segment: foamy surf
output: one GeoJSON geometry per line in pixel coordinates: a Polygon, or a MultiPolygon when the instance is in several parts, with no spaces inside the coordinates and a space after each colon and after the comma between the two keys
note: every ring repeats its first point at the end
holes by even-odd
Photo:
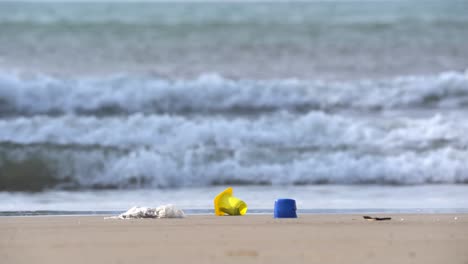
{"type": "Polygon", "coordinates": [[[195,79],[170,80],[147,76],[124,75],[111,77],[66,79],[42,75],[25,78],[15,74],[0,74],[0,108],[4,117],[0,123],[0,190],[34,191],[48,189],[112,189],[198,187],[228,184],[263,185],[358,184],[414,185],[419,184],[459,184],[468,182],[468,141],[465,136],[468,127],[465,121],[467,112],[468,80],[464,74],[453,72],[425,77],[401,77],[384,80],[337,82],[295,80],[234,80],[215,75],[203,75],[195,79]]]}
{"type": "Polygon", "coordinates": [[[436,183],[454,184],[468,182],[468,162],[465,114],[436,115],[426,118],[364,116],[347,116],[312,112],[305,115],[282,113],[263,117],[258,119],[213,117],[191,118],[177,116],[135,115],[124,117],[101,118],[73,116],[51,117],[44,116],[24,117],[0,121],[0,167],[3,172],[1,179],[5,190],[40,190],[46,188],[75,189],[130,188],[152,187],[161,188],[216,185],[220,184],[277,185],[331,184],[382,184],[405,185],[436,183]]]}
{"type": "Polygon", "coordinates": [[[316,110],[327,111],[378,111],[396,109],[468,109],[468,79],[464,73],[450,72],[432,76],[410,76],[379,80],[371,80],[340,82],[326,81],[312,81],[293,79],[265,80],[237,80],[225,78],[216,74],[206,74],[194,79],[173,80],[149,76],[123,75],[97,78],[86,77],[74,78],[60,78],[44,75],[38,75],[26,78],[16,74],[0,72],[0,114],[4,116],[59,115],[65,114],[106,116],[113,115],[124,115],[137,113],[154,114],[258,114],[282,111],[307,112],[316,110]]]}
{"type": "MultiPolygon", "coordinates": [[[[468,108],[467,42],[468,1],[431,0],[429,4],[412,1],[349,1],[233,2],[116,3],[98,0],[86,3],[0,1],[0,202],[0,215],[72,214],[95,214],[116,215],[135,205],[176,204],[187,213],[212,213],[212,198],[225,186],[235,185],[254,213],[270,213],[275,199],[286,196],[296,199],[299,208],[311,213],[342,212],[345,207],[357,214],[372,208],[401,209],[427,208],[431,213],[434,208],[467,208],[468,168],[468,140],[466,136],[468,108]]],[[[136,212],[154,212],[152,208],[137,208],[136,212]]]]}
{"type": "Polygon", "coordinates": [[[162,205],[158,207],[154,208],[146,207],[140,207],[136,206],[131,208],[125,212],[117,216],[105,217],[105,219],[134,219],[151,218],[155,219],[168,218],[185,218],[185,213],[174,205],[169,204],[167,205],[162,205]]]}

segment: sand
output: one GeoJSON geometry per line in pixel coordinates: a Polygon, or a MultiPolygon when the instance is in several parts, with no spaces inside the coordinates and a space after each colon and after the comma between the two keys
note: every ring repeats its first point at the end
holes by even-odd
{"type": "Polygon", "coordinates": [[[370,222],[363,219],[361,215],[301,215],[299,219],[287,219],[275,220],[269,215],[248,215],[239,217],[191,216],[180,219],[105,220],[103,216],[33,217],[0,217],[0,263],[81,263],[284,263],[399,263],[459,263],[468,264],[468,214],[443,215],[439,214],[415,215],[396,215],[390,221],[370,222]]]}

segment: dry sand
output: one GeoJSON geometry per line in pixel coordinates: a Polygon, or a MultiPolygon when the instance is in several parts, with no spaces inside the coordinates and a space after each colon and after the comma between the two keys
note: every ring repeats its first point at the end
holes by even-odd
{"type": "Polygon", "coordinates": [[[102,216],[70,217],[0,217],[0,264],[13,263],[156,263],[280,263],[284,264],[303,263],[433,263],[468,264],[468,214],[445,215],[435,214],[432,215],[392,215],[392,221],[370,222],[365,220],[359,215],[301,215],[299,219],[286,219],[276,220],[268,215],[249,215],[241,217],[191,216],[181,219],[104,220],[102,216]]]}

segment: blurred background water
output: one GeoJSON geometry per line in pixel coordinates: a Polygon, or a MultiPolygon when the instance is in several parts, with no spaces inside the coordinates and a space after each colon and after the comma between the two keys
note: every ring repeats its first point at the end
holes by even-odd
{"type": "Polygon", "coordinates": [[[234,185],[254,208],[269,208],[276,196],[292,196],[303,209],[424,208],[468,208],[468,122],[468,77],[466,73],[468,55],[468,1],[334,1],[289,2],[147,2],[141,3],[102,1],[78,3],[66,2],[0,2],[0,183],[1,211],[44,210],[123,210],[130,206],[173,202],[187,209],[208,209],[213,196],[227,185],[234,185]]]}

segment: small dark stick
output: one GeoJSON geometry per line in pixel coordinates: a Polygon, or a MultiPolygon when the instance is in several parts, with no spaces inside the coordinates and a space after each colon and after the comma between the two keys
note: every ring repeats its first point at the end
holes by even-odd
{"type": "Polygon", "coordinates": [[[363,218],[369,221],[376,221],[391,220],[391,217],[375,217],[367,216],[363,216],[363,218]]]}

